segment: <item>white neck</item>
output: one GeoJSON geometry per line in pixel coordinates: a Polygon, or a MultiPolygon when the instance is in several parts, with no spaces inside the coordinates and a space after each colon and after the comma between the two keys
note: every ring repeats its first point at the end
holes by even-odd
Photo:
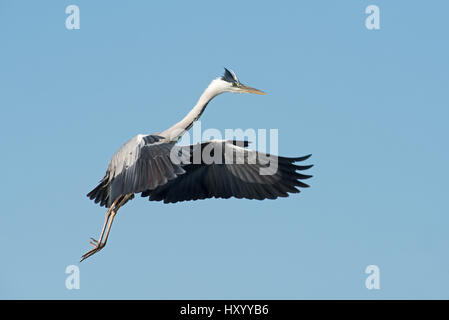
{"type": "Polygon", "coordinates": [[[189,113],[180,121],[168,129],[159,134],[169,140],[174,142],[179,140],[184,133],[190,129],[194,122],[198,120],[200,116],[201,116],[207,105],[214,97],[224,92],[222,84],[220,79],[214,79],[209,85],[200,97],[197,103],[189,113]]]}

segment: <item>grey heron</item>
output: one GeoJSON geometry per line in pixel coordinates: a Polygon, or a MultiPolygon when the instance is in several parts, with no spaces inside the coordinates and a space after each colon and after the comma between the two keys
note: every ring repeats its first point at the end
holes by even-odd
{"type": "Polygon", "coordinates": [[[286,197],[291,193],[298,193],[300,188],[310,187],[302,181],[313,176],[297,172],[309,169],[313,165],[296,165],[295,163],[308,159],[311,155],[300,157],[284,157],[267,154],[246,148],[248,141],[224,140],[213,140],[187,146],[180,146],[176,144],[182,136],[202,114],[209,102],[223,92],[265,94],[264,92],[241,83],[234,72],[225,68],[224,75],[213,80],[202,94],[194,107],[182,120],[163,132],[152,134],[138,134],[127,142],[112,156],[104,176],[99,183],[87,196],[96,203],[107,208],[105,220],[98,240],[91,238],[92,249],[81,257],[81,261],[101,250],[106,244],[114,218],[121,207],[139,193],[151,201],[163,201],[169,203],[210,198],[218,198],[275,199],[279,197],[286,197]],[[266,158],[276,162],[275,171],[269,174],[261,172],[268,167],[266,158]],[[204,161],[201,151],[207,150],[213,157],[213,161],[204,161]],[[194,159],[196,154],[200,154],[199,158],[194,159]]]}

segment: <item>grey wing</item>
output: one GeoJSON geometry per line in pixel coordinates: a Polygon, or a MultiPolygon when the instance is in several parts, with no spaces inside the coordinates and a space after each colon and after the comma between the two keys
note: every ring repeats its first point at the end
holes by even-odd
{"type": "Polygon", "coordinates": [[[153,190],[149,190],[141,194],[148,197],[150,201],[163,201],[167,203],[174,203],[179,201],[194,200],[210,198],[228,198],[233,197],[251,199],[274,199],[278,197],[287,197],[289,193],[296,193],[300,192],[299,188],[306,188],[310,186],[301,181],[313,177],[296,171],[308,170],[312,165],[299,166],[293,163],[308,159],[310,155],[302,157],[292,158],[269,155],[234,145],[235,141],[215,141],[195,146],[190,146],[192,163],[182,166],[186,173],[153,190]],[[204,149],[206,147],[216,153],[219,152],[221,156],[221,161],[206,162],[202,157],[200,163],[195,162],[193,154],[196,148],[204,149]]]}
{"type": "Polygon", "coordinates": [[[110,207],[114,200],[123,195],[134,193],[138,193],[147,190],[152,190],[185,173],[185,171],[180,165],[173,163],[170,158],[170,154],[173,147],[172,143],[161,142],[163,137],[152,135],[138,135],[126,143],[115,153],[110,162],[104,178],[100,182],[98,186],[90,192],[87,196],[102,206],[110,207]]]}

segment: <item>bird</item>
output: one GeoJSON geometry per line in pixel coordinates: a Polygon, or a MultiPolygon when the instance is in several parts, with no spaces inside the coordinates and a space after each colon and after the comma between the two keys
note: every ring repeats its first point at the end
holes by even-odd
{"type": "Polygon", "coordinates": [[[247,148],[250,142],[244,140],[212,140],[184,146],[176,144],[200,117],[212,99],[223,93],[250,93],[262,95],[267,93],[241,83],[234,71],[224,68],[224,74],[212,80],[193,108],[183,119],[164,131],[151,134],[138,134],[122,145],[111,158],[104,176],[95,188],[87,194],[90,199],[107,209],[103,226],[98,239],[91,238],[90,244],[94,247],[80,257],[82,261],[103,249],[106,245],[113,221],[119,209],[138,194],[150,201],[161,201],[168,203],[215,198],[227,199],[233,197],[241,199],[275,199],[279,197],[286,197],[293,193],[299,193],[301,188],[310,187],[303,181],[313,176],[300,172],[310,169],[313,165],[299,165],[294,163],[307,160],[312,154],[299,157],[286,157],[268,154],[247,148]]]}

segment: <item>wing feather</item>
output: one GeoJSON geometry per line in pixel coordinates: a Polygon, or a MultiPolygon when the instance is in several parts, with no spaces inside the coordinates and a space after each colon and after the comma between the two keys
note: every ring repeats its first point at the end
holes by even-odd
{"type": "Polygon", "coordinates": [[[185,173],[185,170],[178,164],[172,163],[170,159],[170,153],[175,144],[163,142],[163,137],[152,135],[137,135],[122,146],[112,157],[105,175],[97,187],[92,190],[87,196],[102,206],[110,206],[114,200],[123,195],[150,191],[185,173]]]}
{"type": "Polygon", "coordinates": [[[147,190],[142,193],[143,197],[149,196],[149,201],[163,201],[168,204],[182,201],[204,199],[213,197],[226,199],[230,197],[252,199],[275,199],[279,197],[287,197],[289,193],[298,193],[300,188],[306,188],[310,186],[302,181],[311,178],[312,176],[296,172],[310,169],[312,165],[298,165],[294,163],[307,160],[311,155],[291,158],[274,156],[252,150],[245,149],[248,143],[242,143],[243,147],[236,146],[240,141],[213,141],[181,148],[190,152],[190,161],[194,160],[193,154],[198,151],[202,154],[198,148],[212,147],[214,152],[221,152],[223,162],[207,162],[203,159],[198,163],[183,164],[182,169],[186,172],[163,184],[161,184],[152,190],[147,190]],[[260,159],[268,159],[277,163],[277,169],[271,174],[261,174],[273,162],[265,163],[260,159]],[[230,163],[231,158],[234,162],[230,163]]]}

